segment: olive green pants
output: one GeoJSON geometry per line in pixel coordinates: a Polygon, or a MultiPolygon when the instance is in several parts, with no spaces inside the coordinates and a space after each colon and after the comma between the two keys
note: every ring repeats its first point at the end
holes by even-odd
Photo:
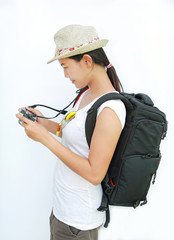
{"type": "Polygon", "coordinates": [[[71,226],[69,226],[62,222],[57,219],[56,218],[53,214],[54,213],[51,213],[50,220],[50,231],[51,233],[50,240],[98,240],[98,230],[99,228],[94,229],[85,231],[79,230],[71,226]]]}

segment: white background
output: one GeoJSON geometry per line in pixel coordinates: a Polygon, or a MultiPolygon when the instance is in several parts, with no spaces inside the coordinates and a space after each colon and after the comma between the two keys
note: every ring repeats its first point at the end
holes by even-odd
{"type": "Polygon", "coordinates": [[[100,231],[99,240],[174,240],[173,223],[174,206],[173,185],[173,143],[172,139],[173,125],[173,95],[174,85],[172,81],[174,76],[174,1],[170,0],[83,0],[32,0],[28,1],[22,0],[0,0],[0,109],[1,115],[0,134],[0,240],[49,240],[49,217],[52,206],[52,195],[53,179],[56,157],[43,146],[27,138],[22,128],[17,122],[15,115],[19,107],[37,103],[41,103],[60,108],[66,105],[75,95],[75,89],[68,80],[64,78],[62,70],[57,61],[47,66],[46,62],[53,57],[55,48],[53,36],[57,30],[69,24],[76,24],[93,25],[98,31],[100,38],[108,38],[110,41],[105,49],[110,60],[116,69],[126,92],[144,92],[151,96],[156,106],[166,113],[169,124],[169,129],[167,137],[161,145],[162,157],[155,185],[151,187],[148,197],[149,201],[147,205],[136,209],[116,207],[111,209],[111,222],[108,228],[100,231]]]}

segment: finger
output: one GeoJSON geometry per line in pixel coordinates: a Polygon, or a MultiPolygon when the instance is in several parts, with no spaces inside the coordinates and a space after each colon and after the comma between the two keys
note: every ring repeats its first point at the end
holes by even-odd
{"type": "Polygon", "coordinates": [[[40,111],[37,110],[32,108],[26,107],[27,110],[32,113],[37,114],[35,115],[40,114],[41,115],[40,111]]]}
{"type": "Polygon", "coordinates": [[[17,110],[20,112],[21,112],[22,108],[22,107],[17,110]]]}
{"type": "Polygon", "coordinates": [[[30,123],[32,121],[28,119],[22,115],[18,113],[17,115],[16,113],[16,117],[21,120],[25,123],[30,123]]]}
{"type": "Polygon", "coordinates": [[[38,110],[36,110],[32,108],[26,107],[27,110],[34,113],[38,110]]]}
{"type": "Polygon", "coordinates": [[[21,120],[18,120],[18,123],[23,127],[26,129],[27,128],[27,124],[21,120]]]}

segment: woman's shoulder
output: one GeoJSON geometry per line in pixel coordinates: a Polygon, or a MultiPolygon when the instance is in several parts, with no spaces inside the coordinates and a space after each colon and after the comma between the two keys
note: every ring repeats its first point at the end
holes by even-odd
{"type": "Polygon", "coordinates": [[[103,109],[107,107],[113,110],[119,118],[122,125],[122,129],[124,127],[126,115],[126,109],[124,103],[119,99],[113,99],[109,100],[105,102],[99,107],[98,111],[98,115],[100,114],[103,109]]]}

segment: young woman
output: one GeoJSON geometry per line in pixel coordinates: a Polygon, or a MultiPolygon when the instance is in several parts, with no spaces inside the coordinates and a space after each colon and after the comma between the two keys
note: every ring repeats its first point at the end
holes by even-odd
{"type": "MultiPolygon", "coordinates": [[[[120,91],[120,83],[113,66],[109,62],[103,49],[109,40],[100,40],[94,28],[78,25],[69,25],[60,30],[55,34],[54,38],[56,45],[55,56],[48,63],[57,60],[63,69],[65,77],[69,79],[78,89],[88,86],[88,89],[83,93],[73,109],[71,109],[70,114],[73,110],[73,116],[70,121],[65,119],[59,124],[49,120],[37,118],[36,123],[18,114],[16,115],[21,121],[26,133],[30,138],[43,144],[54,154],[58,157],[57,164],[57,170],[55,176],[54,204],[52,213],[50,218],[51,232],[51,240],[73,239],[86,240],[98,240],[98,229],[104,222],[105,213],[96,210],[100,206],[102,194],[101,182],[105,176],[125,121],[126,111],[123,103],[119,100],[111,100],[104,103],[99,108],[95,127],[89,150],[85,135],[85,123],[87,112],[94,102],[101,96],[110,92],[120,91]],[[59,135],[62,139],[61,143],[49,132],[59,135]]],[[[28,107],[28,110],[38,115],[42,115],[39,111],[28,107]]]]}

